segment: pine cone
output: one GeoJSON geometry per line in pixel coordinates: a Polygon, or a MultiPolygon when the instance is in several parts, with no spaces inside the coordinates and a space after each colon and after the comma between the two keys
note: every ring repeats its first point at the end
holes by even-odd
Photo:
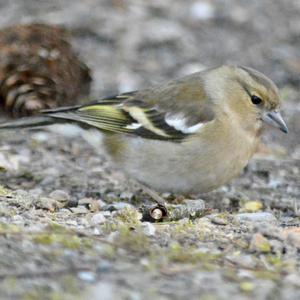
{"type": "Polygon", "coordinates": [[[0,32],[0,100],[4,111],[8,112],[15,117],[34,114],[43,109],[52,108],[57,106],[74,104],[80,95],[88,94],[89,84],[91,80],[89,69],[78,57],[72,49],[70,42],[70,36],[66,30],[58,26],[39,24],[31,24],[29,25],[18,25],[2,29],[0,32]]]}

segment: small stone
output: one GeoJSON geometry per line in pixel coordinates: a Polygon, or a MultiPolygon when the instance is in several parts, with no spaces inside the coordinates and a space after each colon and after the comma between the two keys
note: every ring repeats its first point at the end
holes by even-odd
{"type": "Polygon", "coordinates": [[[249,281],[243,281],[245,282],[241,282],[240,285],[240,290],[245,293],[251,293],[254,289],[255,287],[253,283],[249,281]]]}
{"type": "Polygon", "coordinates": [[[133,193],[127,192],[122,192],[120,195],[120,199],[123,200],[129,201],[133,199],[134,195],[133,193]]]}
{"type": "Polygon", "coordinates": [[[49,139],[49,133],[48,133],[44,131],[40,131],[31,135],[31,139],[39,143],[43,143],[48,141],[49,139]]]}
{"type": "Polygon", "coordinates": [[[146,222],[142,223],[144,234],[147,236],[154,236],[156,231],[156,228],[149,222],[146,222]]]}
{"type": "Polygon", "coordinates": [[[86,207],[82,206],[77,206],[79,207],[73,207],[69,209],[75,214],[85,214],[89,213],[89,211],[86,207]]]}
{"type": "Polygon", "coordinates": [[[211,221],[213,224],[220,225],[227,225],[229,223],[228,218],[228,216],[224,214],[220,214],[212,216],[211,221]]]}
{"type": "Polygon", "coordinates": [[[70,200],[70,195],[66,192],[62,190],[55,190],[49,194],[49,197],[56,201],[59,208],[67,207],[70,200]]]}
{"type": "Polygon", "coordinates": [[[244,206],[243,209],[247,212],[256,212],[262,209],[263,208],[263,204],[259,201],[247,201],[244,206]]]}
{"type": "Polygon", "coordinates": [[[233,216],[236,221],[241,222],[251,222],[255,223],[259,222],[274,223],[278,222],[274,215],[268,212],[258,212],[256,213],[243,213],[237,214],[233,216]]]}
{"type": "Polygon", "coordinates": [[[205,201],[201,199],[197,199],[193,200],[188,199],[184,201],[184,202],[190,211],[196,211],[194,212],[203,211],[205,210],[205,201]]]}
{"type": "Polygon", "coordinates": [[[49,197],[55,200],[63,202],[65,201],[69,201],[70,200],[70,196],[66,191],[60,190],[55,190],[49,194],[49,197]]]}
{"type": "Polygon", "coordinates": [[[101,199],[97,199],[99,200],[96,200],[100,209],[102,209],[102,207],[103,207],[107,204],[101,199]]]}
{"type": "Polygon", "coordinates": [[[300,249],[300,227],[289,227],[291,228],[284,229],[281,234],[281,237],[288,243],[300,249]]]}
{"type": "Polygon", "coordinates": [[[134,208],[133,205],[130,204],[125,202],[119,202],[115,203],[106,205],[103,207],[102,206],[102,210],[112,211],[116,211],[125,209],[126,208],[130,209],[134,208]]]}
{"type": "Polygon", "coordinates": [[[252,251],[264,253],[267,253],[271,251],[271,246],[268,240],[262,234],[258,233],[257,233],[253,235],[249,246],[249,250],[252,251]]]}
{"type": "Polygon", "coordinates": [[[57,201],[51,198],[45,197],[40,197],[34,201],[34,205],[36,208],[48,210],[51,212],[52,212],[56,211],[59,207],[59,205],[57,201]]]}
{"type": "Polygon", "coordinates": [[[300,288],[300,276],[297,274],[288,274],[284,279],[284,284],[290,284],[300,288]]]}
{"type": "Polygon", "coordinates": [[[77,274],[79,279],[80,279],[87,282],[95,282],[96,278],[96,277],[95,273],[87,271],[82,271],[77,274]]]}
{"type": "MultiPolygon", "coordinates": [[[[236,265],[241,268],[240,269],[244,268],[248,268],[250,269],[255,268],[256,264],[256,262],[253,257],[253,255],[247,254],[242,254],[244,253],[237,255],[236,254],[228,255],[227,258],[230,263],[234,263],[234,265],[236,265]]],[[[239,277],[242,278],[250,278],[247,276],[245,277],[244,274],[240,273],[238,273],[239,277]]]]}
{"type": "Polygon", "coordinates": [[[102,224],[106,222],[106,219],[103,213],[101,212],[94,214],[91,219],[91,223],[94,225],[102,224]]]}
{"type": "Polygon", "coordinates": [[[103,233],[101,229],[100,231],[99,229],[95,227],[93,231],[93,235],[98,236],[102,234],[103,233]]]}
{"type": "Polygon", "coordinates": [[[0,186],[0,197],[6,197],[11,196],[12,192],[1,185],[0,186]]]}
{"type": "Polygon", "coordinates": [[[98,200],[96,200],[92,198],[83,198],[79,200],[78,203],[79,206],[84,206],[92,212],[100,211],[99,210],[100,208],[98,200]]]}
{"type": "Polygon", "coordinates": [[[97,268],[97,272],[103,273],[106,272],[110,271],[113,267],[112,263],[111,263],[108,261],[104,261],[106,260],[102,261],[98,264],[97,268]]]}
{"type": "Polygon", "coordinates": [[[70,225],[76,227],[78,226],[78,222],[75,220],[67,220],[64,222],[68,225],[70,225]]]}
{"type": "Polygon", "coordinates": [[[99,295],[101,295],[101,298],[103,300],[117,299],[119,298],[120,299],[118,292],[118,286],[115,284],[114,284],[111,282],[100,281],[100,282],[92,286],[88,295],[87,299],[98,299],[100,298],[99,295]]]}
{"type": "Polygon", "coordinates": [[[215,16],[215,10],[211,3],[210,2],[202,1],[198,1],[194,3],[193,3],[190,9],[190,13],[192,18],[196,20],[203,20],[203,21],[211,19],[215,16]]]}

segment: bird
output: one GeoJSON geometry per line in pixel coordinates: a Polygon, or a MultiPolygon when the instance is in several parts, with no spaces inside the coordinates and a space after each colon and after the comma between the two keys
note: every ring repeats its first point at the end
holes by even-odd
{"type": "Polygon", "coordinates": [[[223,65],[191,74],[184,77],[137,91],[123,93],[82,105],[46,110],[38,116],[29,117],[1,124],[0,129],[15,129],[63,123],[75,123],[85,128],[96,128],[104,133],[103,146],[113,164],[124,171],[127,175],[154,192],[168,192],[184,195],[204,193],[211,191],[223,185],[240,174],[255,152],[264,129],[268,124],[288,134],[288,128],[280,113],[281,103],[277,87],[270,79],[258,71],[248,67],[231,65],[223,65]]]}
{"type": "Polygon", "coordinates": [[[36,114],[39,110],[53,108],[58,106],[75,104],[79,97],[88,93],[91,80],[90,70],[80,59],[72,47],[70,42],[71,36],[68,30],[60,26],[40,23],[33,23],[31,24],[19,24],[4,28],[0,30],[0,100],[2,111],[4,111],[6,116],[17,117],[36,114]]]}

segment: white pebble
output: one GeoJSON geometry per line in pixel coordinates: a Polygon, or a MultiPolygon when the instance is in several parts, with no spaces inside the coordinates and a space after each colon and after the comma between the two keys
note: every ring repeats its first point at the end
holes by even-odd
{"type": "Polygon", "coordinates": [[[141,225],[143,225],[143,230],[146,236],[154,236],[156,231],[155,227],[149,222],[145,222],[141,225]]]}
{"type": "Polygon", "coordinates": [[[102,224],[106,222],[106,219],[103,213],[101,212],[94,214],[91,219],[91,222],[93,225],[102,224]]]}
{"type": "Polygon", "coordinates": [[[259,212],[255,213],[241,213],[234,216],[234,219],[238,221],[239,222],[261,222],[276,223],[277,221],[277,220],[274,215],[268,212],[259,212]]]}
{"type": "Polygon", "coordinates": [[[196,19],[197,20],[207,20],[213,18],[215,15],[215,10],[213,6],[208,2],[202,1],[198,1],[191,5],[190,11],[192,18],[196,19]]]}
{"type": "Polygon", "coordinates": [[[94,273],[92,272],[87,271],[83,271],[78,273],[78,278],[84,281],[89,282],[94,282],[96,279],[96,277],[94,273]]]}

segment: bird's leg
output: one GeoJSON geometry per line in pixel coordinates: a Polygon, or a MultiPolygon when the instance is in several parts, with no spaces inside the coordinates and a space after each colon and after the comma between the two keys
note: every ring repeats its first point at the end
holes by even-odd
{"type": "Polygon", "coordinates": [[[152,199],[153,200],[159,205],[165,207],[166,207],[166,203],[164,199],[157,193],[148,187],[143,184],[139,183],[139,186],[140,184],[142,188],[145,193],[149,195],[152,199]]]}

